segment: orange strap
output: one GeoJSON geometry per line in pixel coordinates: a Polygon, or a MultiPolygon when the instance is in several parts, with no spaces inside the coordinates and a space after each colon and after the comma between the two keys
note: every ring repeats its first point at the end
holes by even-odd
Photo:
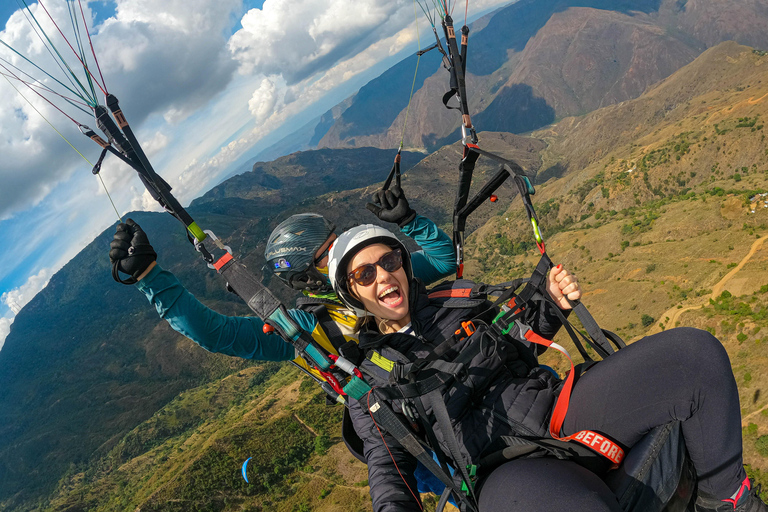
{"type": "Polygon", "coordinates": [[[443,298],[447,297],[452,298],[465,298],[470,297],[472,289],[470,288],[464,288],[460,289],[456,289],[444,290],[431,293],[427,296],[431,299],[434,298],[443,298]]]}
{"type": "Polygon", "coordinates": [[[568,408],[575,378],[575,368],[567,350],[558,344],[544,338],[529,329],[524,336],[531,343],[554,348],[564,354],[568,359],[571,365],[571,369],[561,390],[551,418],[549,432],[554,439],[562,441],[576,441],[610,460],[617,466],[622,462],[625,452],[614,442],[605,436],[589,430],[583,430],[566,437],[559,437],[568,408]]]}
{"type": "Polygon", "coordinates": [[[215,269],[218,271],[227,263],[234,258],[233,257],[229,252],[227,252],[217,261],[213,264],[215,269]]]}

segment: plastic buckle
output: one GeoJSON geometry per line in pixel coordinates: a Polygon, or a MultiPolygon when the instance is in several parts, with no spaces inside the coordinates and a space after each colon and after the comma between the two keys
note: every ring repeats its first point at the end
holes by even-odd
{"type": "Polygon", "coordinates": [[[462,324],[461,325],[467,335],[470,336],[476,332],[476,329],[472,321],[465,321],[467,322],[462,322],[462,324]]]}
{"type": "Polygon", "coordinates": [[[335,392],[341,396],[347,396],[338,380],[329,372],[324,371],[318,368],[315,368],[325,380],[331,387],[335,392]]]}
{"type": "MultiPolygon", "coordinates": [[[[467,465],[466,467],[469,472],[470,480],[474,481],[476,479],[477,471],[477,465],[467,465]]],[[[461,491],[467,493],[465,494],[469,495],[473,492],[472,491],[466,481],[462,481],[461,491]]]]}

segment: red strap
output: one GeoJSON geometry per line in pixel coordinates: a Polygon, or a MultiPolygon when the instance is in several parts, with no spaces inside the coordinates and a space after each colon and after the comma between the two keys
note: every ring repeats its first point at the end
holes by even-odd
{"type": "Polygon", "coordinates": [[[573,435],[558,439],[564,441],[576,441],[605,457],[614,463],[614,467],[618,467],[624,457],[624,451],[614,442],[605,436],[589,430],[583,430],[573,435]]]}
{"type": "Polygon", "coordinates": [[[218,271],[227,263],[234,258],[233,257],[229,252],[227,252],[217,261],[213,264],[215,269],[218,271]]]}
{"type": "Polygon", "coordinates": [[[554,348],[566,355],[571,365],[571,369],[561,390],[550,421],[550,434],[554,439],[564,441],[576,441],[611,460],[617,467],[622,460],[625,452],[614,442],[603,435],[587,430],[583,430],[566,437],[559,437],[566,416],[575,379],[575,369],[572,361],[567,351],[551,340],[547,340],[529,329],[524,335],[526,339],[532,343],[554,348]]]}
{"type": "Polygon", "coordinates": [[[470,297],[472,288],[463,288],[457,289],[443,290],[431,293],[427,296],[431,299],[434,298],[443,298],[447,297],[454,298],[465,298],[470,297]]]}

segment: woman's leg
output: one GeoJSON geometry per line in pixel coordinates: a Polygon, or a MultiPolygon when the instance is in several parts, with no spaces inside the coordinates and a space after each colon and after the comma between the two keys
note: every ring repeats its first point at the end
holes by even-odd
{"type": "Polygon", "coordinates": [[[738,391],[727,354],[721,343],[707,332],[689,328],[678,328],[647,337],[619,351],[586,372],[575,385],[563,429],[564,435],[587,429],[602,432],[626,447],[630,447],[652,428],[676,420],[681,421],[686,445],[698,475],[700,491],[720,499],[729,498],[739,490],[745,478],[742,460],[741,421],[738,391]]]}
{"type": "Polygon", "coordinates": [[[573,462],[547,458],[517,460],[506,463],[498,468],[486,478],[479,492],[479,512],[544,512],[563,511],[620,512],[621,508],[616,498],[602,480],[593,473],[573,462]]]}

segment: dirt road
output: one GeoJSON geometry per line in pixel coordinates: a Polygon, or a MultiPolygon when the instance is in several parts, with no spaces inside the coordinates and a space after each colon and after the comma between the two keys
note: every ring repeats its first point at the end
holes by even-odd
{"type": "MultiPolygon", "coordinates": [[[[682,308],[674,307],[663,313],[660,317],[661,322],[667,317],[670,319],[664,324],[668,328],[675,327],[677,322],[682,314],[687,311],[698,309],[709,303],[710,299],[715,300],[722,292],[727,282],[735,276],[762,246],[768,235],[766,235],[756,240],[752,245],[749,252],[738,264],[713,286],[711,295],[699,299],[694,303],[688,304],[682,308]]],[[[662,331],[657,322],[646,334],[652,334],[662,331]]]]}

